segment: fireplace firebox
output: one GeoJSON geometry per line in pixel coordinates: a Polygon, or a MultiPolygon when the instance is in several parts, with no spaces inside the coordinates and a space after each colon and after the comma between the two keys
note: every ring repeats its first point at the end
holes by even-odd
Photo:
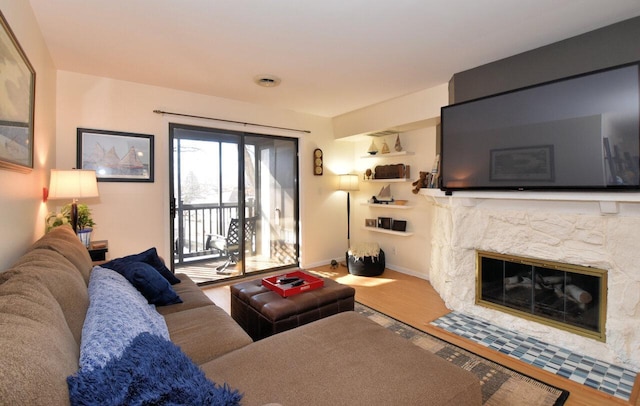
{"type": "Polygon", "coordinates": [[[607,271],[601,269],[481,251],[477,251],[476,304],[496,309],[521,317],[549,325],[601,341],[605,341],[606,295],[607,289],[607,271]]]}

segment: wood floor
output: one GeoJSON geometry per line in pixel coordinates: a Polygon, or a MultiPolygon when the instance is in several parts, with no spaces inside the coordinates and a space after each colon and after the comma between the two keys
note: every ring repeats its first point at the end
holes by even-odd
{"type": "MultiPolygon", "coordinates": [[[[382,276],[372,278],[349,275],[345,267],[341,266],[332,270],[328,265],[308,270],[341,283],[352,286],[356,289],[356,300],[361,303],[424,331],[510,368],[554,386],[568,390],[571,394],[565,405],[570,406],[634,405],[640,406],[640,384],[637,379],[632,396],[633,402],[628,403],[601,392],[532,366],[503,354],[490,350],[485,347],[436,327],[429,325],[430,322],[450,312],[428,281],[387,269],[382,276]]],[[[203,290],[218,306],[230,313],[229,285],[217,285],[203,290]]]]}

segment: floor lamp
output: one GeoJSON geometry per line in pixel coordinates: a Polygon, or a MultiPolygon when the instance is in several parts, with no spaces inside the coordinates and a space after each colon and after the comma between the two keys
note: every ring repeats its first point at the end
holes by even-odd
{"type": "Polygon", "coordinates": [[[78,198],[99,197],[95,170],[58,170],[52,169],[48,194],[48,199],[72,199],[71,214],[71,225],[76,235],[78,231],[78,217],[77,204],[78,198]]]}
{"type": "Polygon", "coordinates": [[[345,191],[347,192],[347,249],[351,248],[350,247],[350,192],[359,190],[358,185],[358,175],[352,174],[343,174],[339,175],[338,190],[345,191]]]}

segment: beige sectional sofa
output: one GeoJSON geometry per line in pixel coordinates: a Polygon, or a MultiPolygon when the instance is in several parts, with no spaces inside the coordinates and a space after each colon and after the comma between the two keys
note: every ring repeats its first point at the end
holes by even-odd
{"type": "MultiPolygon", "coordinates": [[[[467,405],[481,404],[480,384],[474,376],[423,350],[354,312],[346,312],[255,342],[220,308],[213,303],[186,275],[177,274],[181,282],[172,286],[184,302],[156,308],[166,323],[171,340],[214,382],[227,385],[243,394],[242,405],[259,405],[274,403],[285,405],[388,405],[392,404],[467,405]]],[[[87,251],[69,227],[59,227],[41,238],[9,269],[0,275],[0,403],[16,405],[66,405],[70,403],[66,378],[78,371],[83,326],[89,305],[88,283],[93,265],[87,251]]]]}

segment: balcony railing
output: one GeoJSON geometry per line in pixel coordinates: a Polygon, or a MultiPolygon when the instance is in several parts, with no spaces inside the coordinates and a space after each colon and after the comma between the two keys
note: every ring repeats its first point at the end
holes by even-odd
{"type": "MultiPolygon", "coordinates": [[[[174,231],[175,239],[175,250],[174,263],[179,264],[192,260],[202,256],[219,256],[220,253],[206,247],[207,237],[213,234],[222,235],[226,235],[231,219],[238,217],[238,207],[237,203],[225,203],[221,204],[183,204],[178,207],[176,213],[177,218],[176,227],[174,231]]],[[[253,207],[246,209],[253,212],[253,207]]]]}

